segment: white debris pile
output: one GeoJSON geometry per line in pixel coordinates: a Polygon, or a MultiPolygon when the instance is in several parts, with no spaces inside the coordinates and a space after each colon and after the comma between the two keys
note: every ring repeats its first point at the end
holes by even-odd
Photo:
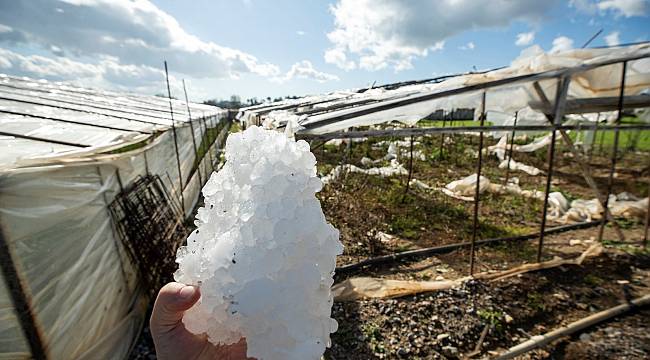
{"type": "MultiPolygon", "coordinates": [[[[648,198],[639,199],[639,198],[626,192],[615,195],[610,195],[608,203],[608,207],[611,213],[615,217],[621,217],[631,219],[637,219],[641,220],[645,218],[648,207],[648,198]]],[[[604,208],[600,201],[596,198],[589,200],[579,199],[572,201],[570,208],[557,221],[567,223],[573,223],[603,219],[604,208]]]]}
{"type": "MultiPolygon", "coordinates": [[[[578,199],[569,202],[562,193],[557,191],[549,193],[547,213],[549,219],[561,223],[576,223],[602,219],[603,207],[600,201],[595,198],[590,200],[578,199]]],[[[643,219],[646,215],[648,207],[648,198],[641,199],[626,192],[609,196],[608,207],[613,216],[631,219],[643,219]]],[[[544,192],[535,190],[522,190],[518,183],[518,178],[513,178],[508,184],[504,185],[493,183],[485,177],[481,175],[479,187],[479,193],[488,192],[498,194],[506,193],[540,201],[544,201],[544,192]]],[[[451,182],[439,190],[451,197],[465,201],[473,201],[476,187],[476,173],[465,178],[451,182]]]]}
{"type": "Polygon", "coordinates": [[[342,139],[333,139],[329,140],[324,144],[326,145],[339,146],[343,144],[347,144],[351,142],[354,143],[363,142],[367,141],[367,138],[363,137],[364,138],[356,138],[346,139],[348,138],[342,139]]]}
{"type": "MultiPolygon", "coordinates": [[[[523,145],[513,144],[513,151],[518,152],[532,152],[536,151],[545,147],[551,143],[551,134],[549,134],[544,136],[536,138],[531,142],[523,145]]],[[[488,153],[492,153],[496,154],[499,159],[502,160],[506,158],[505,154],[510,148],[509,140],[508,136],[502,136],[497,144],[487,147],[488,153]]],[[[561,139],[559,135],[555,138],[558,143],[561,139]]],[[[514,137],[517,139],[519,136],[514,137]]]]}
{"type": "Polygon", "coordinates": [[[364,169],[351,164],[339,165],[332,169],[329,174],[321,178],[323,183],[327,184],[336,179],[347,172],[348,173],[360,173],[370,175],[376,175],[382,177],[387,177],[395,175],[407,175],[408,171],[397,160],[393,159],[389,166],[364,169]]]}
{"type": "Polygon", "coordinates": [[[220,171],[213,174],[203,189],[206,205],[199,209],[196,218],[197,230],[190,235],[185,246],[180,248],[177,255],[178,269],[174,279],[185,284],[198,284],[201,288],[202,296],[198,303],[184,314],[183,323],[193,333],[206,333],[210,342],[217,344],[232,344],[245,337],[249,356],[259,359],[319,359],[330,342],[329,334],[337,330],[337,322],[330,318],[332,299],[330,288],[333,283],[336,255],[342,253],[338,230],[327,223],[315,194],[323,185],[316,176],[315,159],[305,141],[294,142],[281,133],[253,126],[243,132],[230,135],[225,146],[226,163],[220,171]]]}
{"type": "MultiPolygon", "coordinates": [[[[508,164],[508,157],[506,154],[508,147],[508,142],[507,144],[508,136],[504,136],[500,138],[498,143],[494,145],[487,148],[487,153],[494,153],[500,161],[499,168],[501,169],[505,169],[509,166],[511,170],[519,170],[525,172],[530,175],[536,176],[542,173],[541,170],[533,166],[528,165],[518,162],[513,159],[510,160],[510,164],[508,164]]],[[[521,151],[520,148],[524,148],[527,150],[535,148],[540,144],[533,146],[528,146],[529,144],[522,146],[513,146],[513,151],[521,151]],[[527,146],[529,148],[525,148],[527,146]]],[[[543,140],[539,143],[545,143],[543,140]]],[[[550,143],[550,137],[549,140],[550,143]]]]}
{"type": "MultiPolygon", "coordinates": [[[[400,145],[404,141],[396,141],[390,143],[388,148],[387,153],[384,157],[384,160],[389,160],[396,159],[400,160],[409,159],[411,155],[410,148],[410,142],[406,148],[400,145]]],[[[426,156],[421,150],[415,149],[413,151],[413,158],[422,161],[426,161],[426,156]]],[[[414,142],[414,146],[417,144],[414,142]]]]}
{"type": "Polygon", "coordinates": [[[524,172],[530,175],[535,176],[539,175],[543,172],[541,170],[533,166],[524,164],[516,161],[512,158],[509,163],[508,159],[505,159],[497,166],[501,169],[507,169],[508,167],[512,170],[519,170],[524,172]]]}
{"type": "MultiPolygon", "coordinates": [[[[493,183],[485,177],[481,175],[479,186],[479,193],[488,192],[498,194],[506,193],[533,199],[544,200],[544,192],[535,190],[522,190],[518,183],[518,178],[513,178],[508,184],[504,185],[493,183]]],[[[474,197],[476,189],[476,173],[465,178],[451,182],[444,187],[441,191],[451,197],[465,201],[474,201],[474,197]]],[[[550,218],[558,218],[563,215],[569,208],[568,201],[561,192],[551,192],[549,195],[549,200],[547,212],[550,218]]]]}

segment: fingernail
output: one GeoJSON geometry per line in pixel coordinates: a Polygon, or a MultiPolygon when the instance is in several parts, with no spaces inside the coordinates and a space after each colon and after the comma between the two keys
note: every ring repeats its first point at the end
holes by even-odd
{"type": "Polygon", "coordinates": [[[182,288],[179,293],[180,298],[184,299],[188,299],[192,297],[195,294],[196,290],[194,286],[186,286],[182,288]]]}

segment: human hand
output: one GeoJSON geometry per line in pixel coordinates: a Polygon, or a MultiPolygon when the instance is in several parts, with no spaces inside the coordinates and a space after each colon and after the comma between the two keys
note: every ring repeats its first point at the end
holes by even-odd
{"type": "Polygon", "coordinates": [[[156,350],[157,358],[163,360],[171,359],[178,360],[219,359],[230,360],[247,359],[246,354],[247,349],[245,339],[240,340],[237,344],[225,346],[216,346],[209,342],[205,334],[199,335],[189,332],[182,322],[183,313],[193,306],[201,296],[199,288],[192,286],[187,286],[181,283],[171,282],[162,287],[156,299],[150,321],[150,329],[156,350]]]}

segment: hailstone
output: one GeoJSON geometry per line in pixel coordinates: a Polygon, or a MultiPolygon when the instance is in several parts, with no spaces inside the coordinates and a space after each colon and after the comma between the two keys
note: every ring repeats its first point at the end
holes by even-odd
{"type": "Polygon", "coordinates": [[[331,342],[329,335],[337,329],[336,321],[330,318],[333,299],[331,292],[337,254],[343,253],[338,230],[326,221],[316,194],[323,186],[316,174],[316,160],[305,140],[296,141],[279,132],[253,126],[242,132],[230,134],[225,149],[225,163],[222,169],[212,175],[202,190],[205,201],[204,207],[198,209],[195,221],[197,228],[187,239],[187,245],[179,248],[176,261],[180,267],[173,277],[179,282],[201,287],[201,298],[183,317],[184,326],[192,333],[205,333],[213,344],[221,345],[234,344],[244,337],[247,342],[247,355],[261,360],[319,359],[331,342]]]}

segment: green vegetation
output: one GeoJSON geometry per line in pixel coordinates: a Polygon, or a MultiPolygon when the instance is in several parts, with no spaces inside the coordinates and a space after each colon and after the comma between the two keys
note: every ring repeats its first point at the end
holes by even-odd
{"type": "Polygon", "coordinates": [[[546,304],[541,294],[537,292],[529,292],[527,295],[527,303],[528,307],[536,311],[542,312],[546,311],[546,304]]]}
{"type": "MultiPolygon", "coordinates": [[[[451,121],[447,119],[444,123],[445,127],[453,127],[476,126],[480,126],[480,121],[468,120],[455,120],[451,121]]],[[[418,122],[417,125],[419,127],[443,127],[443,120],[433,120],[423,119],[418,122]]],[[[494,124],[489,121],[485,121],[483,126],[490,126],[494,124]]]]}
{"type": "Polygon", "coordinates": [[[616,248],[617,249],[623,251],[632,255],[650,255],[650,247],[644,249],[642,246],[637,245],[618,241],[614,240],[607,240],[603,239],[602,244],[608,247],[616,248]]]}
{"type": "Polygon", "coordinates": [[[504,314],[500,311],[493,310],[489,309],[481,309],[477,311],[477,313],[482,321],[487,324],[488,324],[497,331],[503,331],[503,326],[502,319],[504,318],[504,314]]]}
{"type": "MultiPolygon", "coordinates": [[[[635,149],[639,151],[650,151],[650,131],[648,130],[643,131],[638,130],[619,131],[619,149],[635,149]]],[[[601,146],[605,149],[610,149],[614,147],[615,131],[597,131],[594,141],[594,147],[599,150],[601,146]]],[[[646,124],[641,120],[632,116],[627,116],[622,118],[621,122],[623,125],[628,124],[646,124]]],[[[570,137],[575,141],[577,134],[576,132],[571,132],[570,137]]]]}
{"type": "Polygon", "coordinates": [[[604,280],[597,276],[592,274],[587,274],[584,278],[584,282],[587,284],[591,286],[599,286],[603,284],[604,282],[604,280]]]}

